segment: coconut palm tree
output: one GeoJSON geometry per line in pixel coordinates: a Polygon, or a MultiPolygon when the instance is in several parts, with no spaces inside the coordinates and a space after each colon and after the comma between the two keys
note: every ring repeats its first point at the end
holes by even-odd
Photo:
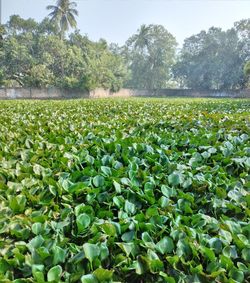
{"type": "Polygon", "coordinates": [[[76,28],[77,24],[75,17],[76,16],[78,16],[78,12],[76,8],[77,4],[75,2],[68,0],[57,0],[57,4],[55,5],[51,5],[47,6],[47,9],[52,11],[49,15],[52,21],[53,21],[57,23],[60,29],[60,34],[61,38],[63,38],[65,34],[65,33],[70,27],[72,28],[76,28]]]}

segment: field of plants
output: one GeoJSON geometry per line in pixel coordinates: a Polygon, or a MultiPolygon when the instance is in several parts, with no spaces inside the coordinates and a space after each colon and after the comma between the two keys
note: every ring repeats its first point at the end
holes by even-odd
{"type": "Polygon", "coordinates": [[[202,99],[141,99],[51,101],[1,101],[0,106],[0,283],[49,282],[71,282],[94,283],[122,282],[137,283],[163,282],[174,283],[188,282],[192,283],[205,282],[250,282],[250,100],[202,99]]]}

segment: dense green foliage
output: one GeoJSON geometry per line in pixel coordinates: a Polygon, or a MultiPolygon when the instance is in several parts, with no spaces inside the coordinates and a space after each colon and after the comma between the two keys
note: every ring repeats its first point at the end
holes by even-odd
{"type": "Polygon", "coordinates": [[[212,27],[207,32],[203,31],[186,39],[182,49],[177,54],[177,43],[175,37],[164,27],[160,25],[143,25],[126,41],[125,45],[120,47],[115,44],[108,44],[104,39],[94,42],[87,37],[80,34],[76,29],[77,25],[76,18],[78,14],[76,7],[76,2],[68,0],[57,0],[56,5],[47,6],[51,13],[40,24],[32,19],[23,19],[19,16],[13,15],[6,24],[0,27],[0,85],[8,87],[22,86],[27,87],[53,87],[87,90],[92,90],[96,88],[103,88],[116,91],[123,87],[154,90],[165,88],[184,87],[198,89],[215,89],[224,90],[241,89],[248,86],[248,78],[244,74],[244,67],[250,59],[250,19],[244,20],[235,23],[233,28],[226,31],[212,27]],[[70,28],[74,29],[72,33],[68,32],[70,28]]]}
{"type": "Polygon", "coordinates": [[[122,87],[124,81],[127,77],[127,69],[122,57],[111,52],[107,44],[103,39],[98,42],[93,42],[85,36],[80,35],[78,31],[73,32],[68,39],[62,40],[60,36],[61,32],[56,23],[52,22],[46,18],[40,24],[31,19],[25,20],[17,16],[12,16],[9,21],[5,26],[5,32],[0,49],[0,79],[3,85],[8,86],[45,87],[53,86],[65,88],[89,90],[100,87],[107,89],[116,90],[122,87]]]}
{"type": "Polygon", "coordinates": [[[124,100],[47,101],[5,101],[0,104],[0,237],[0,281],[4,283],[43,282],[148,282],[203,282],[250,282],[250,175],[249,100],[128,99],[124,100]]]}
{"type": "Polygon", "coordinates": [[[171,79],[171,67],[173,66],[174,62],[177,43],[174,37],[161,25],[142,25],[136,34],[129,38],[126,43],[125,50],[126,61],[129,62],[129,67],[131,71],[131,79],[127,82],[127,86],[131,88],[148,89],[160,89],[168,87],[171,79]]]}
{"type": "Polygon", "coordinates": [[[234,28],[224,31],[219,28],[211,28],[207,31],[202,31],[198,34],[186,39],[182,49],[177,63],[174,68],[175,77],[181,81],[182,85],[198,89],[239,89],[245,87],[247,81],[244,75],[243,70],[246,61],[250,59],[250,19],[235,23],[234,28]]]}

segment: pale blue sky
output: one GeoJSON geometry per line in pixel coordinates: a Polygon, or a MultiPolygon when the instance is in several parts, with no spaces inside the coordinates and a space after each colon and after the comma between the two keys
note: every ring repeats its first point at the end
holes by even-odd
{"type": "MultiPolygon", "coordinates": [[[[223,0],[225,1],[217,0],[156,0],[75,0],[78,4],[79,15],[78,22],[78,26],[82,33],[87,34],[93,40],[97,40],[104,37],[109,42],[114,42],[122,44],[135,32],[141,24],[163,24],[176,38],[181,45],[185,38],[197,33],[203,29],[207,29],[212,26],[222,27],[224,29],[232,27],[233,23],[244,18],[250,18],[250,0],[223,0]]],[[[54,4],[57,0],[2,0],[2,14],[3,22],[6,22],[10,15],[17,14],[25,18],[32,17],[39,21],[43,19],[48,13],[46,6],[50,4],[54,4]]]]}

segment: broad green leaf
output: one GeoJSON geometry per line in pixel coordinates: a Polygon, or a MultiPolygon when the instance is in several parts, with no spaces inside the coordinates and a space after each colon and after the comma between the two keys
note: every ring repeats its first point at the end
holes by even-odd
{"type": "Polygon", "coordinates": [[[101,225],[102,229],[104,233],[110,236],[115,236],[116,234],[116,229],[114,225],[110,223],[105,223],[101,225]]]}
{"type": "Polygon", "coordinates": [[[174,249],[174,245],[173,240],[169,237],[165,237],[161,239],[156,245],[156,249],[162,254],[168,253],[172,253],[174,249]]]}
{"type": "Polygon", "coordinates": [[[131,242],[134,238],[135,232],[134,231],[130,231],[125,233],[121,236],[123,237],[121,237],[124,242],[131,242]]]}
{"type": "Polygon", "coordinates": [[[34,223],[32,226],[32,232],[36,235],[41,234],[43,230],[43,227],[41,223],[34,223]]]}
{"type": "Polygon", "coordinates": [[[210,249],[204,246],[201,246],[201,251],[203,255],[204,256],[212,262],[215,261],[216,258],[214,253],[213,250],[210,249]]]}
{"type": "Polygon", "coordinates": [[[113,181],[113,184],[117,193],[121,193],[121,187],[119,183],[115,181],[113,181]]]}
{"type": "Polygon", "coordinates": [[[176,172],[177,173],[173,173],[168,176],[168,181],[170,185],[176,186],[180,184],[181,184],[182,180],[182,175],[180,173],[176,172]]]}
{"type": "Polygon", "coordinates": [[[105,174],[103,175],[110,176],[112,175],[112,171],[111,171],[110,167],[105,166],[101,166],[101,171],[105,174]]]}
{"type": "Polygon", "coordinates": [[[102,187],[104,184],[104,177],[100,175],[98,175],[93,178],[93,183],[95,187],[102,187]]]}
{"type": "Polygon", "coordinates": [[[49,282],[54,282],[52,281],[59,282],[60,278],[62,274],[62,267],[59,265],[53,267],[48,271],[47,276],[48,283],[49,282]]]}
{"type": "Polygon", "coordinates": [[[100,268],[96,269],[93,273],[93,275],[97,278],[99,282],[108,282],[112,280],[113,275],[113,271],[112,270],[102,269],[104,268],[100,268]]]}
{"type": "Polygon", "coordinates": [[[126,200],[125,203],[125,211],[129,214],[134,215],[136,211],[136,206],[132,203],[130,201],[126,200]]]}
{"type": "Polygon", "coordinates": [[[90,274],[86,274],[88,275],[83,275],[81,278],[81,282],[84,283],[98,283],[98,280],[97,279],[94,275],[90,274]]]}
{"type": "Polygon", "coordinates": [[[53,252],[53,265],[57,265],[59,263],[64,263],[65,261],[65,259],[67,255],[67,250],[63,249],[62,248],[58,246],[54,246],[52,250],[53,252]]]}
{"type": "Polygon", "coordinates": [[[165,197],[170,198],[177,195],[176,189],[175,188],[171,188],[163,185],[162,187],[161,185],[161,191],[162,193],[165,197]]]}
{"type": "Polygon", "coordinates": [[[250,263],[250,248],[248,247],[247,247],[243,249],[242,252],[242,257],[246,262],[250,263]]]}
{"type": "Polygon", "coordinates": [[[20,213],[24,212],[27,200],[25,196],[23,195],[19,195],[15,196],[9,196],[9,206],[13,211],[15,213],[20,213]]]}
{"type": "Polygon", "coordinates": [[[85,243],[83,246],[83,248],[86,258],[91,262],[100,255],[100,248],[95,244],[85,243]]]}
{"type": "Polygon", "coordinates": [[[244,282],[244,273],[236,268],[234,266],[229,272],[229,276],[237,282],[244,282]]]}
{"type": "Polygon", "coordinates": [[[91,221],[90,217],[85,213],[81,213],[83,214],[78,215],[76,219],[77,226],[78,230],[78,233],[81,233],[90,225],[91,221]]]}

